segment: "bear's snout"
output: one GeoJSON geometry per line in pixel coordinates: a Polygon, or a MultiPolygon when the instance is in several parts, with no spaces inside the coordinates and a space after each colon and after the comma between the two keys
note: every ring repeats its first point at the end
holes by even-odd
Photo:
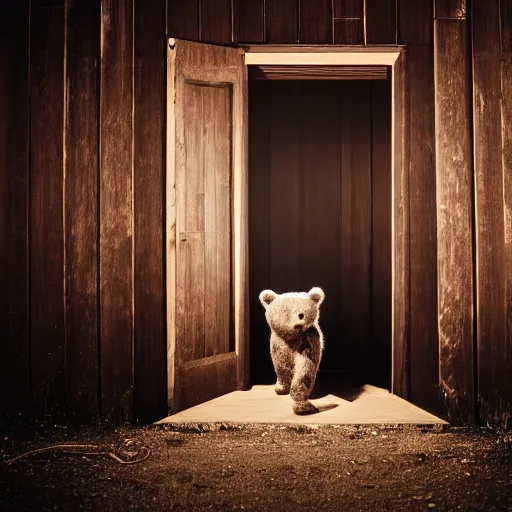
{"type": "Polygon", "coordinates": [[[299,322],[295,323],[294,328],[296,330],[302,330],[304,327],[304,317],[305,317],[304,313],[298,313],[297,317],[298,317],[299,322]]]}

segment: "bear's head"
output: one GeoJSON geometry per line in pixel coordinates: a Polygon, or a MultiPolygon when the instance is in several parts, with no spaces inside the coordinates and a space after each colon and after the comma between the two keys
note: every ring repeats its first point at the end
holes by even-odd
{"type": "Polygon", "coordinates": [[[277,294],[271,290],[265,290],[261,292],[259,298],[266,311],[266,318],[270,327],[275,333],[284,338],[296,335],[306,330],[317,323],[319,316],[319,307],[324,299],[324,292],[319,287],[314,287],[308,293],[304,292],[293,292],[281,294],[277,294]]]}

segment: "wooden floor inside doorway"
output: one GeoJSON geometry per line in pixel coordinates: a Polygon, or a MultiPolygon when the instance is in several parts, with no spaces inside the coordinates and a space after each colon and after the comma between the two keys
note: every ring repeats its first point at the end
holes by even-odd
{"type": "Polygon", "coordinates": [[[311,400],[321,412],[313,415],[297,416],[292,411],[290,396],[279,396],[275,394],[273,385],[265,384],[254,385],[249,391],[236,391],[183,411],[163,419],[156,423],[160,425],[171,424],[203,424],[214,423],[237,424],[333,424],[337,425],[392,424],[439,425],[447,423],[443,420],[392,394],[385,388],[370,384],[345,385],[341,388],[329,390],[320,383],[315,389],[311,400]]]}

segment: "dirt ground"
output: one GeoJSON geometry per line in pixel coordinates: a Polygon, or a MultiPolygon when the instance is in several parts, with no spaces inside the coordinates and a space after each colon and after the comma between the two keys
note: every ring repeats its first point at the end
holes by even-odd
{"type": "Polygon", "coordinates": [[[16,427],[1,426],[0,510],[33,511],[60,510],[151,510],[244,510],[267,511],[321,510],[344,511],[419,510],[512,511],[512,435],[492,433],[483,429],[399,427],[340,427],[191,425],[180,430],[128,427],[124,428],[105,427],[78,429],[30,424],[16,427]],[[27,451],[55,445],[69,445],[50,451],[27,455],[8,464],[9,460],[27,451]],[[122,465],[120,461],[136,462],[122,465]]]}

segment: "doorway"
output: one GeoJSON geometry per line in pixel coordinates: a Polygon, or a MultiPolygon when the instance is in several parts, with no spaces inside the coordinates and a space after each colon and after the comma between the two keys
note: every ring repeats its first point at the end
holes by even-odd
{"type": "Polygon", "coordinates": [[[270,287],[279,292],[322,285],[328,296],[322,308],[321,325],[327,339],[321,371],[340,386],[343,377],[364,374],[364,383],[380,384],[399,397],[408,398],[409,300],[408,175],[406,167],[404,120],[405,99],[403,50],[395,47],[348,50],[342,47],[271,47],[267,45],[233,48],[170,38],[168,48],[166,156],[166,242],[168,402],[170,412],[183,411],[226,394],[229,401],[232,392],[274,380],[269,355],[269,332],[258,298],[259,290],[270,287]],[[229,342],[210,352],[208,311],[224,312],[229,330],[229,342]],[[219,242],[225,248],[215,281],[204,268],[209,261],[219,261],[219,242]],[[247,80],[252,65],[265,76],[261,84],[247,80]],[[231,215],[220,217],[217,199],[224,205],[230,203],[231,215]],[[217,193],[217,185],[229,182],[229,191],[217,193]]]}
{"type": "Polygon", "coordinates": [[[391,79],[374,80],[250,80],[249,85],[249,264],[250,310],[250,368],[251,384],[270,384],[275,378],[269,353],[269,330],[258,296],[261,290],[270,288],[279,293],[290,291],[306,291],[315,286],[322,287],[327,297],[321,307],[320,325],[325,337],[325,348],[316,386],[316,393],[350,392],[363,384],[370,384],[391,390],[392,332],[391,327],[392,305],[392,184],[391,131],[392,122],[391,79]]]}

